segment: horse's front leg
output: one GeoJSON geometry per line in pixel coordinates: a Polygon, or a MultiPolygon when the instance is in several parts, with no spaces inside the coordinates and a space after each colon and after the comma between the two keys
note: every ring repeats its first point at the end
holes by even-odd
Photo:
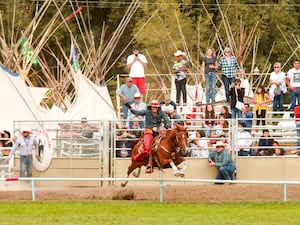
{"type": "Polygon", "coordinates": [[[133,176],[138,177],[140,176],[141,168],[142,167],[138,167],[137,169],[138,170],[133,172],[133,176]]]}
{"type": "Polygon", "coordinates": [[[177,177],[181,176],[180,173],[180,171],[177,167],[173,161],[172,162],[171,160],[170,165],[174,172],[174,175],[177,177]]]}

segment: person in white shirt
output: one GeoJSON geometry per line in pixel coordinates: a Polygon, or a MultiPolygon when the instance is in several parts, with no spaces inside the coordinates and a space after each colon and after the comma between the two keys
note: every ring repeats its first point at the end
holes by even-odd
{"type": "Polygon", "coordinates": [[[145,94],[145,73],[144,71],[147,64],[148,63],[146,58],[142,53],[141,55],[139,46],[133,46],[132,51],[133,54],[129,55],[127,59],[127,66],[130,70],[129,77],[133,78],[132,79],[133,84],[134,84],[138,87],[140,92],[142,95],[145,94]]]}
{"type": "Polygon", "coordinates": [[[192,146],[191,153],[191,157],[197,157],[195,158],[206,157],[204,158],[208,157],[209,153],[208,148],[208,142],[206,138],[205,134],[203,130],[197,130],[196,133],[196,139],[194,139],[191,143],[191,148],[192,146]]]}
{"type": "Polygon", "coordinates": [[[176,119],[176,120],[180,119],[180,117],[177,113],[177,106],[175,102],[171,100],[171,99],[170,95],[166,95],[165,98],[165,100],[160,102],[161,106],[161,110],[166,113],[169,117],[171,119],[176,119]]]}
{"type": "Polygon", "coordinates": [[[290,89],[291,105],[289,109],[292,112],[297,104],[296,102],[298,101],[298,105],[300,101],[300,59],[296,59],[294,62],[294,67],[288,71],[288,73],[286,79],[286,83],[289,89],[290,89]]]}
{"type": "MultiPolygon", "coordinates": [[[[146,103],[143,102],[141,98],[141,94],[138,92],[134,94],[134,101],[131,105],[132,108],[136,110],[146,110],[147,108],[147,107],[146,103]]],[[[135,116],[130,110],[128,113],[126,124],[127,127],[132,128],[133,124],[133,120],[135,116]]],[[[145,116],[138,116],[139,120],[139,127],[142,128],[144,127],[144,124],[145,116]]]]}
{"type": "Polygon", "coordinates": [[[249,156],[251,152],[251,147],[253,142],[251,134],[244,128],[246,128],[246,124],[244,122],[240,122],[238,126],[238,131],[236,139],[236,144],[238,151],[238,156],[249,156]]]}
{"type": "Polygon", "coordinates": [[[275,69],[274,70],[270,75],[270,84],[269,95],[273,101],[273,109],[274,113],[278,109],[279,111],[283,111],[283,103],[284,95],[287,91],[285,81],[285,73],[281,71],[281,64],[278,62],[276,62],[273,67],[275,69]],[[275,91],[277,86],[280,90],[281,91],[277,93],[277,90],[275,94],[275,91]]]}

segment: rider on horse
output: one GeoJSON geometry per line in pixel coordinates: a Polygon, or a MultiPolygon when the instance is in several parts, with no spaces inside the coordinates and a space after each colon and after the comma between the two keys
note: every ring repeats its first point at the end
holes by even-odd
{"type": "MultiPolygon", "coordinates": [[[[160,103],[156,100],[151,100],[150,104],[146,110],[136,110],[131,108],[130,104],[126,103],[125,105],[129,108],[132,113],[136,115],[145,116],[145,130],[143,135],[144,145],[144,149],[138,154],[132,157],[136,161],[142,161],[149,155],[153,138],[157,136],[159,133],[159,128],[161,125],[163,119],[165,123],[165,128],[170,128],[171,124],[169,119],[167,115],[162,111],[160,107],[160,103]]],[[[150,165],[148,163],[146,172],[150,173],[151,171],[150,165]]]]}

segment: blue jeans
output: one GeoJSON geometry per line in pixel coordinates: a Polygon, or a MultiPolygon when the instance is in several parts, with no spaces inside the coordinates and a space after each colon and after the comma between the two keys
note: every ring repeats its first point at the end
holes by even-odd
{"type": "Polygon", "coordinates": [[[218,173],[215,179],[218,180],[232,180],[233,178],[233,174],[235,170],[235,166],[231,165],[233,166],[222,166],[218,168],[218,173]]]}
{"type": "Polygon", "coordinates": [[[180,104],[181,94],[182,92],[183,98],[183,102],[184,104],[187,103],[187,98],[186,85],[187,79],[185,78],[181,80],[179,80],[175,79],[176,93],[176,104],[178,105],[180,104]]]}
{"type": "Polygon", "coordinates": [[[215,103],[216,87],[216,80],[217,78],[216,73],[207,73],[209,74],[205,74],[206,90],[206,103],[215,103]]]}
{"type": "Polygon", "coordinates": [[[293,111],[295,106],[296,106],[296,101],[299,105],[300,103],[300,88],[295,88],[295,92],[291,91],[290,92],[291,102],[291,106],[290,111],[293,111]]]}
{"type": "Polygon", "coordinates": [[[278,110],[276,109],[279,109],[279,111],[283,111],[283,104],[284,94],[282,93],[279,95],[274,97],[273,100],[273,110],[274,112],[278,110]]]}
{"type": "Polygon", "coordinates": [[[33,160],[32,156],[26,156],[20,155],[20,177],[25,177],[25,168],[27,172],[27,177],[31,177],[32,175],[33,160]]]}
{"type": "Polygon", "coordinates": [[[296,123],[296,125],[297,131],[296,129],[297,137],[297,151],[300,151],[300,123],[296,123]]]}
{"type": "MultiPolygon", "coordinates": [[[[128,116],[128,112],[129,108],[128,110],[127,106],[123,105],[125,104],[123,102],[122,105],[123,117],[124,121],[123,124],[126,125],[126,121],[128,116]]],[[[133,102],[129,102],[130,106],[133,102]]]]}
{"type": "Polygon", "coordinates": [[[232,84],[230,83],[234,83],[236,78],[235,77],[231,78],[226,77],[228,76],[222,75],[222,81],[225,89],[225,93],[227,102],[230,102],[229,95],[229,86],[232,84]]]}
{"type": "Polygon", "coordinates": [[[238,152],[238,156],[249,156],[250,155],[250,151],[239,150],[238,152]]]}
{"type": "Polygon", "coordinates": [[[238,109],[234,107],[235,108],[231,108],[231,112],[232,116],[231,118],[235,119],[236,118],[241,118],[242,116],[242,111],[241,111],[238,109]]]}

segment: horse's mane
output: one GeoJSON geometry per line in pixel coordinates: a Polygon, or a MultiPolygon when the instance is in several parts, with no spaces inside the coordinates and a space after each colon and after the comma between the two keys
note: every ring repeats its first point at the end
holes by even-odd
{"type": "Polygon", "coordinates": [[[166,138],[170,138],[170,137],[178,132],[183,131],[185,131],[185,127],[181,125],[177,124],[175,124],[175,128],[174,128],[170,130],[169,129],[165,137],[166,138]]]}

